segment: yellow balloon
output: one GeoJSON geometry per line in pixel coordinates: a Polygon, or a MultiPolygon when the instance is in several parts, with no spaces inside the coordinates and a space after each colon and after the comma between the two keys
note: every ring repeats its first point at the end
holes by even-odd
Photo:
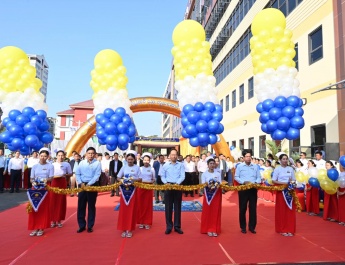
{"type": "Polygon", "coordinates": [[[0,67],[2,67],[4,65],[10,65],[16,63],[17,63],[22,60],[26,60],[28,62],[29,60],[25,52],[19,48],[14,46],[7,46],[0,49],[0,67]]]}
{"type": "Polygon", "coordinates": [[[263,172],[263,176],[266,180],[271,179],[272,170],[266,170],[263,172]]]}
{"type": "Polygon", "coordinates": [[[178,24],[177,25],[174,30],[172,35],[172,39],[175,46],[179,45],[182,42],[188,42],[195,41],[195,39],[199,40],[200,42],[205,41],[206,36],[205,33],[204,29],[201,24],[194,20],[193,20],[187,19],[189,20],[184,20],[178,24]]]}
{"type": "Polygon", "coordinates": [[[95,70],[99,71],[96,69],[96,65],[97,66],[104,69],[108,63],[113,64],[113,68],[118,67],[123,64],[121,56],[115,51],[110,49],[104,49],[97,53],[94,59],[95,70]]]}
{"type": "Polygon", "coordinates": [[[301,183],[305,182],[305,174],[303,172],[299,171],[297,173],[296,171],[295,177],[297,181],[301,183]]]}
{"type": "Polygon", "coordinates": [[[285,29],[286,25],[286,20],[284,15],[280,10],[273,8],[267,8],[262,10],[254,17],[251,28],[253,35],[258,35],[261,31],[266,30],[271,32],[274,28],[279,27],[283,29],[285,29]]]}
{"type": "Polygon", "coordinates": [[[327,170],[325,169],[319,169],[318,172],[318,176],[327,176],[327,170]]]}

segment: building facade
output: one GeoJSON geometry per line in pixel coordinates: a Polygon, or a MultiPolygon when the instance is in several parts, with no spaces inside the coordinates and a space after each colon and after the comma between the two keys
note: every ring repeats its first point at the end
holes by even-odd
{"type": "Polygon", "coordinates": [[[28,57],[30,61],[30,64],[36,68],[36,77],[40,79],[42,82],[42,86],[40,90],[40,91],[44,96],[45,97],[44,102],[46,102],[47,91],[48,85],[48,71],[49,67],[44,56],[45,55],[28,54],[28,57]]]}

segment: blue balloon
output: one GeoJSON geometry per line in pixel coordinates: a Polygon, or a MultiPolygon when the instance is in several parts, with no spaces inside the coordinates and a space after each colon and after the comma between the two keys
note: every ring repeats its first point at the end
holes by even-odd
{"type": "Polygon", "coordinates": [[[96,131],[100,129],[104,129],[103,128],[100,124],[96,123],[96,131]]]}
{"type": "Polygon", "coordinates": [[[299,138],[300,136],[300,131],[301,130],[290,127],[286,134],[286,138],[289,140],[294,140],[299,138]]]}
{"type": "Polygon", "coordinates": [[[96,131],[96,136],[100,139],[101,139],[105,140],[107,136],[107,134],[105,130],[106,129],[100,129],[96,131]]]}
{"type": "Polygon", "coordinates": [[[128,133],[129,137],[132,137],[136,135],[136,128],[134,124],[131,124],[128,128],[128,133]]]}
{"type": "Polygon", "coordinates": [[[275,140],[283,140],[286,136],[286,132],[278,129],[274,131],[273,134],[271,134],[272,139],[275,140]]]}
{"type": "Polygon", "coordinates": [[[181,123],[184,127],[188,125],[189,123],[190,125],[190,123],[187,117],[183,117],[182,119],[181,117],[181,123]]]}
{"type": "Polygon", "coordinates": [[[46,111],[42,110],[37,110],[36,113],[37,117],[38,116],[43,120],[45,120],[47,118],[47,114],[46,111]]]}
{"type": "Polygon", "coordinates": [[[262,106],[264,111],[267,112],[272,108],[274,107],[274,101],[270,99],[267,99],[262,102],[262,106]]]}
{"type": "Polygon", "coordinates": [[[15,110],[11,110],[8,115],[9,118],[13,121],[15,121],[17,117],[18,116],[22,114],[19,110],[13,109],[15,110]]]}
{"type": "Polygon", "coordinates": [[[31,120],[32,124],[33,123],[38,127],[40,126],[43,121],[41,117],[37,115],[33,115],[35,116],[32,116],[30,120],[31,120]]]}
{"type": "Polygon", "coordinates": [[[2,132],[0,135],[0,141],[4,143],[9,143],[13,140],[13,136],[11,135],[9,131],[5,130],[7,131],[2,132]]]}
{"type": "Polygon", "coordinates": [[[30,147],[32,147],[36,146],[39,142],[39,138],[35,135],[27,135],[25,138],[25,144],[30,147]]]}
{"type": "Polygon", "coordinates": [[[285,117],[289,118],[289,119],[293,117],[294,115],[295,117],[295,108],[291,106],[287,106],[283,108],[282,111],[282,115],[285,117]]]}
{"type": "Polygon", "coordinates": [[[208,132],[211,133],[216,133],[218,131],[219,125],[220,124],[217,120],[213,119],[209,121],[208,124],[208,132]]]}
{"type": "Polygon", "coordinates": [[[129,139],[129,143],[133,143],[135,140],[135,136],[131,136],[129,139]]]}
{"type": "Polygon", "coordinates": [[[109,118],[108,120],[107,118],[103,116],[103,118],[98,122],[104,129],[105,125],[109,122],[109,118]]]}
{"type": "Polygon", "coordinates": [[[223,113],[223,107],[219,104],[215,104],[215,110],[219,112],[223,113]]]}
{"type": "Polygon", "coordinates": [[[265,133],[269,133],[267,129],[267,127],[266,123],[262,123],[261,126],[261,130],[265,133]]]}
{"type": "Polygon", "coordinates": [[[344,155],[340,157],[339,160],[340,163],[342,167],[345,167],[345,156],[344,155]]]}
{"type": "Polygon", "coordinates": [[[259,113],[263,112],[263,108],[262,103],[258,103],[256,106],[256,109],[258,113],[259,113]]]}
{"type": "Polygon", "coordinates": [[[105,132],[109,135],[114,135],[118,133],[117,128],[117,126],[112,122],[108,122],[104,127],[105,132]]]}
{"type": "Polygon", "coordinates": [[[305,125],[303,117],[299,116],[295,116],[290,119],[290,126],[297,129],[302,129],[304,126],[305,125]]]}
{"type": "Polygon", "coordinates": [[[110,108],[106,108],[103,112],[104,116],[109,119],[111,118],[111,116],[115,114],[115,111],[114,110],[110,108]]]}
{"type": "Polygon", "coordinates": [[[208,141],[204,141],[206,142],[199,142],[199,145],[202,147],[204,147],[208,146],[209,142],[208,144],[208,141]]]}
{"type": "Polygon", "coordinates": [[[188,124],[185,128],[186,133],[190,136],[188,137],[194,137],[196,136],[198,132],[194,124],[188,124]]]}
{"type": "Polygon", "coordinates": [[[267,133],[273,133],[277,128],[277,122],[274,120],[268,120],[266,123],[267,133]]]}
{"type": "Polygon", "coordinates": [[[204,105],[204,109],[207,110],[209,110],[212,114],[215,110],[215,104],[212,102],[206,102],[204,105]]]}
{"type": "Polygon", "coordinates": [[[296,108],[295,109],[295,115],[298,116],[303,116],[304,114],[304,110],[300,107],[296,108]]]}
{"type": "Polygon", "coordinates": [[[300,102],[300,98],[296,96],[289,96],[287,99],[287,105],[290,106],[295,107],[293,108],[301,107],[299,106],[300,102]]]}
{"type": "Polygon", "coordinates": [[[230,146],[230,149],[231,151],[235,149],[237,147],[233,146],[230,146]]]}
{"type": "Polygon", "coordinates": [[[272,108],[271,108],[269,112],[269,116],[270,120],[277,120],[282,116],[282,112],[280,108],[274,107],[272,108]]]}
{"type": "Polygon", "coordinates": [[[31,122],[27,122],[29,123],[26,123],[23,127],[24,132],[28,135],[36,135],[38,133],[38,129],[35,123],[31,122]]]}
{"type": "Polygon", "coordinates": [[[43,132],[44,131],[45,131],[49,130],[50,126],[49,122],[47,121],[43,121],[39,127],[38,128],[39,130],[43,132]]]}
{"type": "Polygon", "coordinates": [[[10,121],[12,120],[8,117],[4,118],[2,121],[2,125],[6,127],[6,124],[10,121]]]}
{"type": "Polygon", "coordinates": [[[204,104],[200,102],[196,102],[198,103],[195,103],[194,108],[194,110],[200,112],[204,110],[204,104]]]}
{"type": "Polygon", "coordinates": [[[30,118],[35,115],[36,115],[36,114],[35,110],[31,107],[26,107],[22,110],[22,114],[28,117],[29,118],[30,118]]]}
{"type": "Polygon", "coordinates": [[[105,140],[106,138],[103,139],[99,138],[98,139],[98,143],[101,145],[106,145],[106,141],[105,140]]]}
{"type": "Polygon", "coordinates": [[[267,122],[269,120],[270,120],[269,112],[264,111],[264,112],[261,113],[259,119],[259,121],[263,124],[267,122]]]}
{"type": "Polygon", "coordinates": [[[320,184],[317,178],[313,177],[310,177],[308,181],[308,182],[311,186],[316,188],[320,188],[320,184]]]}
{"type": "Polygon", "coordinates": [[[183,107],[182,112],[186,115],[187,115],[192,111],[194,111],[194,109],[193,105],[189,104],[187,104],[183,107]]]}
{"type": "Polygon", "coordinates": [[[126,124],[128,126],[130,126],[132,123],[131,117],[127,114],[122,118],[122,122],[126,124]]]}
{"type": "Polygon", "coordinates": [[[203,110],[200,115],[200,119],[205,121],[208,122],[212,119],[212,115],[210,111],[208,110],[203,110]]]}
{"type": "Polygon", "coordinates": [[[106,144],[109,145],[116,146],[118,142],[117,137],[114,135],[108,135],[105,140],[106,144]]]}
{"type": "Polygon", "coordinates": [[[189,141],[190,145],[194,147],[198,147],[199,145],[198,137],[193,137],[189,139],[189,141]]]}
{"type": "Polygon", "coordinates": [[[336,181],[338,179],[339,175],[339,173],[337,169],[333,168],[332,168],[328,170],[327,169],[327,174],[328,178],[332,180],[332,181],[336,181]]]}
{"type": "Polygon", "coordinates": [[[221,112],[215,111],[212,113],[212,119],[217,120],[219,123],[223,118],[223,114],[221,112]]]}
{"type": "Polygon", "coordinates": [[[127,150],[129,146],[127,142],[126,144],[120,145],[117,147],[121,150],[127,150]]]}
{"type": "Polygon", "coordinates": [[[116,150],[117,146],[118,145],[112,145],[106,144],[106,146],[107,150],[112,151],[116,150]]]}
{"type": "Polygon", "coordinates": [[[116,114],[121,117],[121,118],[125,116],[126,112],[126,111],[123,107],[119,107],[115,110],[115,114],[116,114]]]}
{"type": "Polygon", "coordinates": [[[38,151],[45,146],[44,145],[40,140],[37,145],[35,145],[32,149],[36,151],[38,151]]]}
{"type": "Polygon", "coordinates": [[[128,126],[124,123],[122,122],[117,125],[117,129],[120,134],[128,134],[129,132],[128,126]]]}
{"type": "Polygon", "coordinates": [[[11,142],[12,147],[16,149],[20,149],[24,144],[24,141],[20,138],[15,137],[11,142]]]}
{"type": "Polygon", "coordinates": [[[13,147],[11,144],[7,144],[7,148],[11,151],[17,151],[18,149],[13,147]]]}
{"type": "Polygon", "coordinates": [[[41,139],[42,143],[47,144],[52,142],[53,141],[53,137],[51,133],[47,132],[44,132],[41,137],[41,139]]]}
{"type": "Polygon", "coordinates": [[[30,155],[31,151],[30,153],[30,148],[28,146],[24,145],[20,148],[20,153],[23,155],[30,155]]]}
{"type": "Polygon", "coordinates": [[[118,137],[118,145],[121,146],[125,145],[129,143],[129,136],[126,134],[119,134],[118,137]]]}
{"type": "Polygon", "coordinates": [[[24,131],[22,127],[16,124],[16,125],[11,126],[8,130],[12,136],[20,136],[24,135],[24,131]]]}
{"type": "Polygon", "coordinates": [[[209,134],[209,142],[208,140],[209,144],[211,144],[212,145],[216,143],[217,141],[217,136],[213,134],[209,134]]]}
{"type": "Polygon", "coordinates": [[[277,96],[279,97],[275,98],[274,102],[274,106],[281,109],[285,107],[287,105],[287,101],[285,97],[283,96],[277,96]]]}
{"type": "Polygon", "coordinates": [[[223,124],[219,123],[219,126],[216,132],[216,134],[220,134],[223,133],[224,129],[224,128],[223,124]]]}
{"type": "Polygon", "coordinates": [[[208,123],[204,120],[199,120],[196,124],[196,129],[197,129],[199,133],[203,133],[207,132],[208,128],[208,123]]]}
{"type": "Polygon", "coordinates": [[[200,115],[199,113],[195,111],[192,111],[188,113],[187,117],[188,121],[192,124],[196,124],[199,119],[200,119],[200,115]]]}
{"type": "Polygon", "coordinates": [[[287,132],[290,127],[290,121],[289,119],[285,117],[282,117],[278,119],[277,122],[277,127],[279,130],[283,130],[281,131],[287,132]]]}
{"type": "Polygon", "coordinates": [[[98,123],[104,118],[106,117],[101,113],[100,113],[98,114],[97,114],[95,118],[97,123],[98,123]]]}
{"type": "Polygon", "coordinates": [[[15,121],[13,121],[11,120],[7,122],[6,127],[8,129],[13,126],[16,125],[17,125],[15,121]]]}
{"type": "Polygon", "coordinates": [[[303,105],[303,101],[300,97],[298,107],[302,107],[303,105]]]}
{"type": "Polygon", "coordinates": [[[190,138],[190,137],[184,128],[181,132],[182,137],[185,138],[190,138]]]}
{"type": "Polygon", "coordinates": [[[115,124],[116,125],[118,125],[121,121],[122,123],[122,118],[116,114],[113,114],[110,118],[109,120],[115,124]]]}

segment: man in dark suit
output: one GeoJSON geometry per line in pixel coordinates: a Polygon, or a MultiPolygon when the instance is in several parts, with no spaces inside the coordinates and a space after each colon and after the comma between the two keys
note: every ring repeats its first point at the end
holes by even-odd
{"type": "MultiPolygon", "coordinates": [[[[154,161],[153,165],[154,171],[155,169],[155,173],[156,179],[155,184],[160,185],[164,184],[163,183],[161,180],[161,176],[159,175],[159,171],[161,167],[165,164],[164,160],[164,156],[163,155],[159,155],[158,157],[158,161],[154,161]]],[[[155,199],[156,203],[159,203],[159,194],[161,197],[163,203],[164,201],[164,191],[155,190],[155,199]]]]}
{"type": "Polygon", "coordinates": [[[136,157],[136,159],[135,164],[136,164],[140,167],[144,166],[143,160],[141,159],[141,155],[139,152],[136,157]]]}
{"type": "MultiPolygon", "coordinates": [[[[118,158],[118,153],[115,152],[114,155],[114,159],[110,162],[109,169],[109,174],[111,177],[111,184],[114,184],[116,181],[117,183],[117,177],[118,173],[122,167],[122,163],[118,158]]],[[[119,188],[117,188],[116,191],[116,196],[119,196],[119,188]]],[[[113,197],[115,192],[115,190],[113,189],[110,196],[113,197]]]]}

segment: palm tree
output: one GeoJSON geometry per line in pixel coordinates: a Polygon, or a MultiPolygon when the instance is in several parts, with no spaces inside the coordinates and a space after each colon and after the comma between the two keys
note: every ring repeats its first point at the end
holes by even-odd
{"type": "Polygon", "coordinates": [[[285,140],[281,141],[278,145],[276,141],[272,140],[266,140],[265,142],[268,150],[269,150],[266,154],[267,156],[270,152],[273,155],[275,160],[278,160],[278,157],[275,155],[279,152],[283,152],[287,154],[288,153],[288,149],[286,149],[282,150],[281,148],[285,140]]]}

